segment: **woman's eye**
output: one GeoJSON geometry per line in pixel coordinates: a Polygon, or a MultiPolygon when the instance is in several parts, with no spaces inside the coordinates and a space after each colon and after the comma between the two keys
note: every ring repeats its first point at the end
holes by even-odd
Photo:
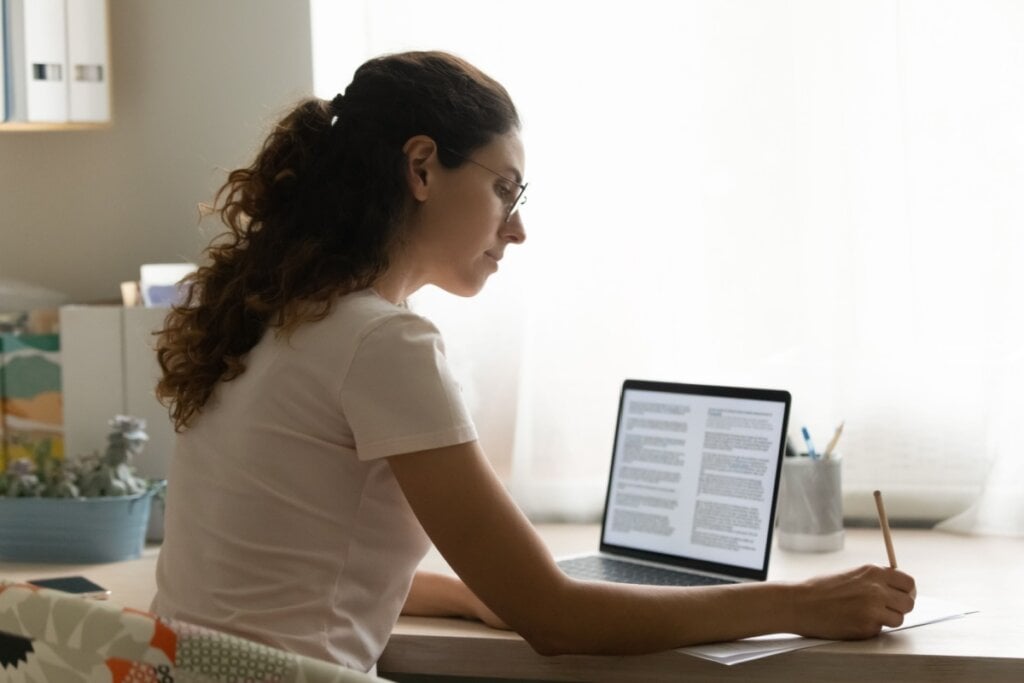
{"type": "Polygon", "coordinates": [[[496,183],[496,192],[501,199],[506,202],[511,201],[511,198],[513,195],[511,188],[507,184],[501,183],[496,183]]]}

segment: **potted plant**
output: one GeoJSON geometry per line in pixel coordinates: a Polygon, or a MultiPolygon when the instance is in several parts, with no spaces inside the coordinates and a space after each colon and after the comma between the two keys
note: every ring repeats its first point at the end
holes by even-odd
{"type": "Polygon", "coordinates": [[[0,478],[0,560],[23,562],[61,562],[74,563],[111,562],[139,557],[143,548],[152,498],[164,491],[164,480],[146,480],[135,476],[132,460],[140,454],[148,438],[144,420],[119,414],[111,420],[107,446],[103,454],[94,453],[72,459],[56,459],[43,452],[35,460],[24,458],[13,460],[0,478]]]}

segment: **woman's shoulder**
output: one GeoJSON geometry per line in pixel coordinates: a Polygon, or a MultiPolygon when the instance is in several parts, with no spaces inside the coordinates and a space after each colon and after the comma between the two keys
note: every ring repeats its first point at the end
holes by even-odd
{"type": "Polygon", "coordinates": [[[397,305],[369,290],[362,290],[338,297],[324,317],[304,323],[287,335],[278,335],[273,341],[275,353],[303,357],[310,363],[327,362],[331,359],[354,358],[361,348],[374,347],[380,349],[408,349],[410,345],[424,344],[443,347],[438,330],[426,319],[405,307],[397,305]]]}
{"type": "Polygon", "coordinates": [[[395,304],[381,296],[371,289],[365,289],[345,295],[338,300],[325,321],[331,329],[343,328],[360,339],[369,335],[392,333],[399,334],[414,331],[437,334],[437,329],[429,320],[402,305],[395,304]]]}

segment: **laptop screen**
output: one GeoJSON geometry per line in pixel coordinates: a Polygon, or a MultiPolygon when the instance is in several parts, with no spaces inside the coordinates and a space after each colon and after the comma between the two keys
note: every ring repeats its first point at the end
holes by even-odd
{"type": "Polygon", "coordinates": [[[625,380],[621,396],[602,531],[602,550],[749,578],[766,579],[779,475],[790,404],[790,393],[782,391],[625,380]]]}

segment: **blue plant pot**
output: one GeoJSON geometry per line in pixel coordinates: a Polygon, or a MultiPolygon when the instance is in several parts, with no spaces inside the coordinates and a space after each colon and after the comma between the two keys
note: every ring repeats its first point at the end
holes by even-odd
{"type": "Polygon", "coordinates": [[[154,487],[143,493],[127,496],[91,498],[14,498],[0,497],[0,560],[16,562],[60,563],[96,563],[113,562],[140,557],[144,546],[152,498],[161,487],[154,487]]]}

